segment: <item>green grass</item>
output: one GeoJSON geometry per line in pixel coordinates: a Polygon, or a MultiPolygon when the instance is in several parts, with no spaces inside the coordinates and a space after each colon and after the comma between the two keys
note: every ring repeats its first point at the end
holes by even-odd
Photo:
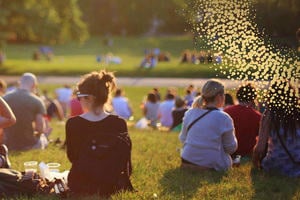
{"type": "MultiPolygon", "coordinates": [[[[40,44],[8,44],[4,50],[6,54],[7,58],[3,66],[0,67],[0,74],[12,75],[21,74],[27,70],[38,75],[74,75],[83,74],[94,70],[105,69],[116,72],[116,76],[143,77],[215,77],[217,74],[212,64],[202,64],[198,65],[190,64],[180,64],[180,57],[182,52],[186,49],[194,50],[194,47],[191,36],[171,36],[169,37],[160,37],[156,38],[152,37],[114,37],[114,46],[110,47],[103,45],[103,38],[93,38],[83,44],[73,43],[52,46],[55,55],[52,61],[48,61],[44,58],[38,61],[32,60],[33,52],[39,48],[40,44]],[[171,62],[160,62],[154,69],[140,69],[139,65],[144,56],[144,49],[159,48],[163,51],[168,51],[171,55],[171,62]],[[111,52],[113,55],[121,57],[123,62],[119,65],[115,64],[96,63],[96,56],[105,54],[111,52]]],[[[201,43],[197,48],[201,48],[201,43]]]]}
{"type": "MultiPolygon", "coordinates": [[[[133,126],[129,126],[129,132],[133,143],[132,156],[133,167],[132,182],[137,192],[133,193],[123,193],[112,196],[112,199],[131,199],[138,200],[161,199],[165,200],[190,199],[232,200],[249,199],[267,200],[292,199],[300,199],[300,180],[296,179],[288,178],[273,174],[267,174],[252,168],[252,164],[249,160],[243,159],[239,168],[234,168],[227,172],[197,172],[180,169],[180,155],[179,151],[182,146],[178,139],[178,133],[173,133],[156,130],[137,130],[133,126]]],[[[14,169],[23,171],[23,161],[34,160],[48,162],[57,162],[61,163],[61,171],[69,170],[71,166],[66,156],[65,150],[51,143],[47,149],[43,150],[34,150],[23,152],[10,152],[10,158],[14,169]]],[[[144,96],[152,87],[123,87],[134,109],[135,121],[141,117],[140,105],[144,96]]],[[[64,123],[54,119],[51,123],[53,131],[49,139],[55,139],[59,136],[63,141],[65,137],[64,123]]],[[[58,85],[40,85],[41,89],[47,88],[51,93],[58,85]]],[[[33,199],[57,199],[59,198],[35,196],[33,199]]],[[[178,88],[178,94],[183,96],[184,88],[178,88]]],[[[161,95],[165,94],[166,88],[161,88],[161,95]]],[[[85,199],[100,199],[94,196],[85,199]]]]}

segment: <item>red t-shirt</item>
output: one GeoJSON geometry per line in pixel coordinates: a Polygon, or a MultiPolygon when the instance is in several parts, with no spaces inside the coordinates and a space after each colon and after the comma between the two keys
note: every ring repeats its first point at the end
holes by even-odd
{"type": "Polygon", "coordinates": [[[230,106],[224,109],[224,112],[228,113],[230,115],[234,122],[235,132],[238,143],[238,148],[235,154],[243,156],[247,155],[251,156],[253,148],[256,143],[256,136],[258,136],[260,119],[261,119],[261,114],[256,110],[250,107],[246,106],[238,105],[233,105],[235,106],[230,106]]]}
{"type": "Polygon", "coordinates": [[[83,111],[82,107],[80,103],[77,99],[74,98],[70,100],[70,117],[81,115],[83,112],[83,111]]]}

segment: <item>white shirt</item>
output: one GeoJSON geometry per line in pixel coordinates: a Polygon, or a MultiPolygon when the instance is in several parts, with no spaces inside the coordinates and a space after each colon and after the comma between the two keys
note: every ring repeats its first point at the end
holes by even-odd
{"type": "Polygon", "coordinates": [[[175,100],[166,100],[161,103],[160,104],[158,111],[158,115],[160,116],[160,121],[161,125],[167,127],[171,127],[173,123],[172,111],[175,105],[175,100]]]}
{"type": "Polygon", "coordinates": [[[132,114],[131,110],[128,103],[128,99],[124,97],[120,96],[119,97],[115,97],[112,99],[112,103],[113,107],[115,113],[125,119],[129,119],[129,118],[132,114]]]}
{"type": "Polygon", "coordinates": [[[225,170],[231,167],[232,161],[230,154],[234,153],[237,148],[237,141],[234,132],[233,120],[231,118],[228,114],[222,111],[218,110],[214,110],[209,113],[202,118],[193,125],[187,133],[187,127],[197,118],[209,110],[194,108],[187,111],[183,119],[183,123],[182,130],[179,136],[180,141],[184,144],[183,149],[181,155],[182,158],[197,165],[205,167],[212,168],[219,171],[221,170],[225,170]]]}

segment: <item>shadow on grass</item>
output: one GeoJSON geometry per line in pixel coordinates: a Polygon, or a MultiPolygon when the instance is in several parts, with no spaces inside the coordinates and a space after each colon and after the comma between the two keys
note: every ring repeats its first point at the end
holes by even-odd
{"type": "Polygon", "coordinates": [[[214,184],[219,184],[222,179],[226,174],[226,172],[206,171],[202,171],[202,172],[189,169],[185,169],[178,167],[179,168],[171,169],[165,173],[160,181],[160,183],[162,187],[162,195],[168,195],[177,196],[179,200],[180,199],[192,199],[195,194],[200,187],[209,185],[214,184]]]}
{"type": "Polygon", "coordinates": [[[299,190],[300,180],[299,178],[291,178],[279,175],[275,173],[267,173],[257,169],[252,169],[251,172],[252,183],[254,191],[253,199],[273,199],[271,200],[282,199],[286,200],[293,199],[300,199],[300,191],[297,190],[299,190]]]}

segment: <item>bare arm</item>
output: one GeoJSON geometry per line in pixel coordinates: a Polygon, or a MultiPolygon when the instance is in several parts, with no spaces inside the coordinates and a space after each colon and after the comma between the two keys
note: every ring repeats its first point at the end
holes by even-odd
{"type": "Polygon", "coordinates": [[[5,128],[10,126],[16,123],[16,118],[14,114],[7,103],[0,97],[0,128],[5,128]]]}
{"type": "Polygon", "coordinates": [[[41,134],[45,132],[45,120],[42,114],[37,114],[36,117],[35,121],[35,125],[34,129],[35,128],[34,130],[38,133],[36,134],[41,134]]]}
{"type": "Polygon", "coordinates": [[[259,134],[257,143],[254,147],[253,152],[253,165],[256,167],[260,168],[261,166],[261,161],[263,158],[265,154],[267,142],[268,140],[270,129],[270,115],[268,111],[266,111],[263,115],[260,124],[259,134]]]}

